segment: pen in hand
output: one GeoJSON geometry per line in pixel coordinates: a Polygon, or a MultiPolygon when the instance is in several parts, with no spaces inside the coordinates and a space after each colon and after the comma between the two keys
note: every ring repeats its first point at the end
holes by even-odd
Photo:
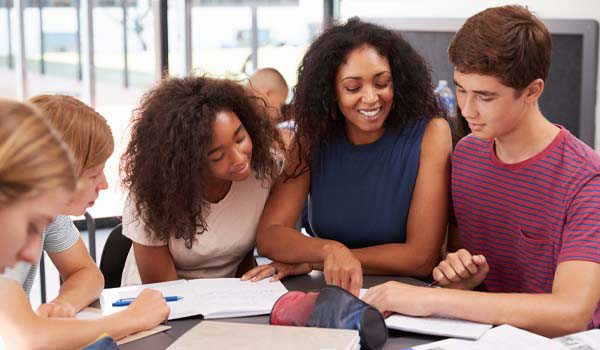
{"type": "Polygon", "coordinates": [[[428,287],[433,287],[438,286],[439,282],[436,280],[433,281],[426,286],[428,287]]]}
{"type": "MultiPolygon", "coordinates": [[[[136,298],[122,298],[124,299],[119,299],[111,305],[114,307],[121,307],[130,305],[135,299],[136,298]]],[[[183,299],[183,297],[179,296],[165,296],[164,298],[166,302],[178,301],[179,300],[183,299]]]]}

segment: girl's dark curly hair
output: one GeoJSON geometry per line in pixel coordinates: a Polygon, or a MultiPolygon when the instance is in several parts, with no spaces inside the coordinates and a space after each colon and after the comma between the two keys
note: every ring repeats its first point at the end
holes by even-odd
{"type": "Polygon", "coordinates": [[[290,148],[299,160],[293,170],[285,173],[287,178],[297,177],[310,168],[311,154],[315,144],[312,140],[327,141],[339,130],[344,130],[345,119],[338,107],[336,89],[336,73],[351,51],[366,44],[376,49],[380,54],[388,59],[390,65],[394,89],[393,106],[385,122],[385,127],[403,127],[410,120],[420,118],[429,118],[446,115],[434,94],[429,68],[424,60],[399,34],[380,26],[362,21],[355,16],[342,25],[335,25],[327,30],[314,40],[305,55],[298,69],[298,80],[290,108],[296,122],[297,130],[294,144],[290,148]]]}
{"type": "Polygon", "coordinates": [[[207,231],[206,217],[209,213],[208,202],[204,199],[208,183],[207,154],[212,141],[212,131],[216,113],[223,111],[230,111],[236,114],[247,131],[253,143],[251,166],[259,180],[272,181],[277,174],[277,166],[271,148],[283,145],[278,132],[268,120],[264,102],[259,100],[243,87],[233,81],[192,76],[184,78],[166,78],[145,94],[133,117],[131,140],[121,159],[120,168],[123,187],[130,191],[130,195],[136,206],[135,216],[143,221],[150,237],[166,241],[172,236],[185,240],[186,247],[191,248],[196,235],[207,231]]]}

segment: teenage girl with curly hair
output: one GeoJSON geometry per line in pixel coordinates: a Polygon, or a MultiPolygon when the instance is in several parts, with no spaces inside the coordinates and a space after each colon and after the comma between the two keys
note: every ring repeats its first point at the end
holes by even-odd
{"type": "Polygon", "coordinates": [[[283,146],[279,135],[266,116],[265,105],[242,86],[232,81],[199,77],[165,79],[145,95],[132,123],[132,138],[120,162],[124,187],[130,192],[123,213],[123,234],[133,240],[133,246],[127,259],[122,281],[124,285],[208,277],[231,277],[241,274],[254,266],[252,253],[256,240],[256,228],[270,189],[270,185],[277,174],[277,164],[271,149],[275,145],[283,146]]]}
{"type": "Polygon", "coordinates": [[[257,268],[244,277],[259,279],[277,272],[275,280],[291,274],[307,272],[314,268],[323,269],[327,283],[337,285],[356,293],[362,285],[362,273],[422,276],[429,275],[437,262],[448,219],[451,142],[450,128],[434,94],[429,71],[424,60],[400,35],[382,27],[353,18],[343,25],[336,25],[326,31],[311,44],[298,70],[298,81],[291,107],[297,126],[296,136],[288,155],[283,178],[276,183],[259,224],[257,246],[260,253],[278,262],[257,268]],[[316,237],[308,237],[295,230],[294,226],[308,197],[308,221],[316,237]]]}

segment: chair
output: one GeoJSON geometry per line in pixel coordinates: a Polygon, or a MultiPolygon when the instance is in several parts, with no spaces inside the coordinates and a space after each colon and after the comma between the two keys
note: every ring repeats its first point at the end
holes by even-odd
{"type": "Polygon", "coordinates": [[[307,198],[307,200],[305,204],[302,212],[297,222],[295,227],[298,231],[302,232],[303,227],[304,229],[308,235],[312,237],[316,237],[316,235],[313,231],[310,225],[308,218],[308,214],[309,198],[307,198]]]}
{"type": "Polygon", "coordinates": [[[105,288],[110,288],[119,287],[121,284],[122,274],[128,253],[132,245],[132,241],[128,238],[122,235],[122,224],[119,224],[111,231],[103,249],[100,262],[100,269],[104,276],[105,282],[105,288]]]}
{"type": "Polygon", "coordinates": [[[88,243],[90,256],[91,256],[94,262],[96,262],[96,222],[92,215],[90,214],[86,211],[84,215],[85,217],[86,226],[88,233],[88,243]]]}

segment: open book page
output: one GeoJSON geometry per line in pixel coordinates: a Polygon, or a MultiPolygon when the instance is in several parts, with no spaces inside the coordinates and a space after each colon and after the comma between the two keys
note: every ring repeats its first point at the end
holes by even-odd
{"type": "Polygon", "coordinates": [[[388,328],[418,333],[435,335],[468,339],[478,339],[488,330],[492,327],[492,325],[455,319],[434,317],[414,317],[397,314],[393,314],[386,319],[386,324],[388,328]]]}
{"type": "Polygon", "coordinates": [[[213,279],[197,279],[188,281],[196,296],[196,304],[206,319],[213,318],[239,317],[252,315],[269,314],[276,300],[288,291],[280,281],[270,282],[266,279],[257,282],[243,281],[237,278],[215,278],[213,279]]]}
{"type": "Polygon", "coordinates": [[[86,307],[78,312],[75,317],[76,319],[89,320],[97,319],[102,317],[103,313],[101,309],[90,307],[86,307]]]}
{"type": "Polygon", "coordinates": [[[479,350],[475,341],[451,338],[423,345],[415,346],[408,349],[417,350],[479,350]]]}
{"type": "Polygon", "coordinates": [[[357,330],[333,329],[309,327],[295,327],[208,321],[202,321],[183,335],[167,348],[167,350],[187,350],[206,349],[237,350],[241,349],[248,350],[276,349],[281,350],[328,349],[345,350],[358,350],[360,338],[357,330]]]}
{"type": "Polygon", "coordinates": [[[169,321],[171,320],[201,314],[200,310],[196,304],[197,298],[187,280],[178,280],[166,282],[117,288],[105,289],[102,293],[100,300],[102,309],[105,315],[114,313],[122,310],[125,308],[112,306],[112,303],[120,299],[131,298],[135,298],[140,294],[142,290],[147,288],[157,290],[162,292],[163,296],[178,296],[184,298],[179,300],[168,302],[170,309],[169,321]]]}
{"type": "Polygon", "coordinates": [[[565,347],[549,338],[509,325],[501,325],[488,331],[478,342],[486,346],[480,349],[501,349],[512,350],[517,349],[540,350],[565,350],[565,347]]]}
{"type": "Polygon", "coordinates": [[[143,289],[150,288],[162,292],[163,296],[178,296],[184,299],[168,302],[170,309],[169,320],[202,314],[206,318],[214,318],[237,317],[254,315],[269,314],[273,305],[280,296],[288,291],[280,281],[274,282],[263,280],[258,282],[242,281],[237,278],[218,278],[213,279],[179,280],[145,285],[106,289],[102,293],[100,300],[103,314],[108,315],[125,309],[111,304],[121,299],[137,297],[143,289]]]}
{"type": "MultiPolygon", "coordinates": [[[[386,319],[386,324],[388,328],[417,333],[443,336],[470,339],[478,339],[488,330],[492,327],[492,325],[456,319],[436,317],[415,317],[397,314],[393,314],[386,319]]],[[[366,293],[367,289],[361,289],[360,294],[361,298],[366,293]]]]}
{"type": "Polygon", "coordinates": [[[428,344],[413,347],[414,350],[564,350],[568,349],[558,342],[536,334],[508,325],[502,325],[486,332],[479,340],[475,341],[456,339],[448,339],[428,344]]]}
{"type": "MultiPolygon", "coordinates": [[[[143,331],[127,336],[116,341],[118,345],[122,345],[160,332],[167,330],[171,328],[171,326],[159,325],[151,329],[143,331]]],[[[97,308],[87,307],[76,314],[76,319],[81,319],[90,320],[97,319],[103,316],[102,310],[97,308]]]]}
{"type": "Polygon", "coordinates": [[[562,345],[567,349],[572,350],[600,350],[600,329],[593,329],[581,332],[572,334],[554,339],[554,340],[562,345]]]}

